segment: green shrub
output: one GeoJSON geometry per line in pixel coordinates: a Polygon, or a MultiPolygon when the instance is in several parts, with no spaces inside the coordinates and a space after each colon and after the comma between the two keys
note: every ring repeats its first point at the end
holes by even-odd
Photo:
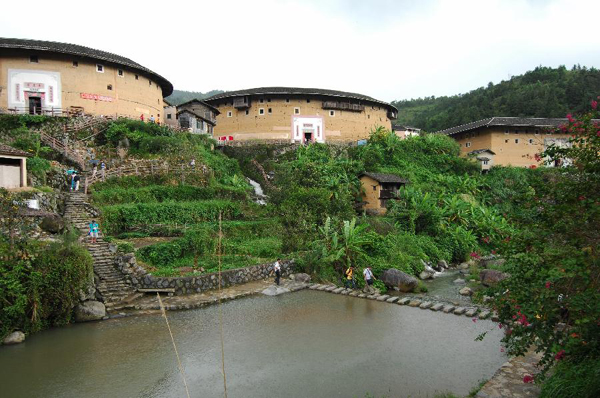
{"type": "Polygon", "coordinates": [[[242,215],[239,203],[222,200],[211,200],[209,201],[152,203],[130,204],[107,206],[102,208],[102,225],[105,233],[113,235],[131,230],[135,226],[165,223],[194,224],[206,221],[216,221],[221,213],[224,219],[235,219],[242,215]]]}
{"type": "Polygon", "coordinates": [[[0,338],[16,329],[29,333],[38,331],[51,326],[67,324],[71,319],[72,310],[78,299],[80,291],[92,280],[92,258],[86,250],[75,244],[67,242],[48,244],[28,245],[24,250],[17,253],[11,251],[8,243],[2,242],[0,246],[0,338]]]}
{"type": "Polygon", "coordinates": [[[126,203],[149,203],[173,201],[179,201],[177,202],[216,199],[246,200],[247,196],[247,191],[243,188],[237,188],[226,186],[215,185],[207,187],[200,187],[189,185],[166,186],[164,185],[151,185],[138,188],[112,188],[99,190],[95,190],[92,196],[95,202],[102,205],[110,205],[126,203]]]}
{"type": "Polygon", "coordinates": [[[128,242],[118,242],[117,245],[117,250],[122,253],[133,253],[135,250],[134,246],[132,243],[128,242]]]}
{"type": "Polygon", "coordinates": [[[589,358],[575,364],[567,362],[560,363],[554,368],[553,373],[542,385],[540,397],[543,398],[594,398],[600,396],[600,359],[596,358],[589,358]]]}

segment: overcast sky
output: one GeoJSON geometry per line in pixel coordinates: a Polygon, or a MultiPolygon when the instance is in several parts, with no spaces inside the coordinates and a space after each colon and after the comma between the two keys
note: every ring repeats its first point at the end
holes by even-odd
{"type": "Polygon", "coordinates": [[[598,31],[600,1],[596,0],[327,0],[280,0],[112,1],[30,1],[3,1],[0,10],[0,36],[67,42],[112,52],[134,60],[170,80],[176,89],[206,92],[213,89],[230,90],[267,86],[317,87],[362,93],[387,101],[434,95],[438,96],[462,93],[521,74],[539,65],[550,66],[581,64],[590,67],[600,67],[600,35],[598,31]]]}

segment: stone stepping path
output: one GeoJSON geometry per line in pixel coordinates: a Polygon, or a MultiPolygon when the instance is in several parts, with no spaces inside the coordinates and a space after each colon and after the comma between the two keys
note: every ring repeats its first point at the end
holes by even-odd
{"type": "Polygon", "coordinates": [[[366,294],[360,291],[329,285],[318,284],[314,283],[307,286],[308,289],[346,295],[352,297],[369,299],[392,304],[407,305],[411,307],[423,309],[428,309],[435,312],[442,312],[448,314],[462,315],[473,318],[477,317],[482,320],[491,318],[494,321],[494,314],[485,308],[457,306],[452,304],[432,301],[428,301],[412,297],[401,297],[388,295],[372,294],[366,294]]]}

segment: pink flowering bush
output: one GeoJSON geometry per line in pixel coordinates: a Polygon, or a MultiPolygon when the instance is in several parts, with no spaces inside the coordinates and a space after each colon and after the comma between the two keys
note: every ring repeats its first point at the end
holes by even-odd
{"type": "MultiPolygon", "coordinates": [[[[502,252],[507,260],[503,268],[510,276],[485,293],[494,297],[493,306],[499,315],[500,321],[511,332],[504,335],[503,342],[510,355],[522,355],[534,346],[543,356],[540,365],[543,372],[534,380],[544,382],[541,395],[551,397],[600,397],[600,137],[600,113],[595,99],[589,112],[579,115],[567,115],[568,122],[557,131],[570,135],[569,147],[550,146],[540,157],[549,159],[550,164],[561,163],[563,167],[543,171],[539,182],[533,186],[535,192],[524,205],[531,210],[516,221],[521,228],[510,238],[503,241],[502,252]],[[552,376],[547,379],[547,371],[554,366],[552,376]]],[[[533,377],[526,382],[533,382],[533,377]]]]}

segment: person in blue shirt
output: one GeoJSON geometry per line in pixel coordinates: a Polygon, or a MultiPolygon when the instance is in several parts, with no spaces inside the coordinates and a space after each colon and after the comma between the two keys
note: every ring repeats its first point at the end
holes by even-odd
{"type": "Polygon", "coordinates": [[[91,237],[91,243],[97,243],[97,239],[99,230],[99,226],[94,219],[93,219],[89,225],[89,234],[91,237]]]}

